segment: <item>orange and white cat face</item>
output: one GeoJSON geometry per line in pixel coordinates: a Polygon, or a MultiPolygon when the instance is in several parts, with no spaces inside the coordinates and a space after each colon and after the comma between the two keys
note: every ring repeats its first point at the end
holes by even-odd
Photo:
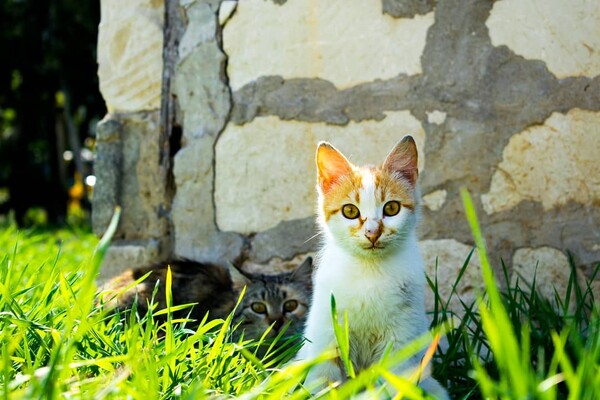
{"type": "Polygon", "coordinates": [[[326,142],[320,142],[317,151],[318,186],[319,198],[319,222],[332,236],[341,247],[355,255],[371,257],[376,256],[383,256],[402,245],[406,236],[415,229],[418,200],[416,184],[418,176],[416,145],[411,136],[405,136],[392,150],[380,166],[374,167],[370,166],[358,167],[351,164],[342,153],[326,142]]]}

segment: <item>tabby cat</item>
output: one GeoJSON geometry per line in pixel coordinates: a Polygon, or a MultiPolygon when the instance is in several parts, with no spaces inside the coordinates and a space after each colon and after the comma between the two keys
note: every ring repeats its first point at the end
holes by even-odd
{"type": "Polygon", "coordinates": [[[234,332],[234,340],[240,337],[243,331],[245,338],[259,339],[270,325],[273,325],[267,337],[275,337],[289,322],[289,328],[284,334],[291,335],[301,332],[310,301],[311,290],[312,258],[308,258],[292,272],[274,275],[244,274],[233,266],[225,267],[186,260],[176,260],[151,266],[128,270],[107,283],[104,288],[102,298],[108,300],[108,307],[117,307],[123,311],[130,309],[137,298],[137,313],[145,316],[155,288],[158,280],[158,290],[154,298],[158,310],[166,308],[165,291],[167,267],[171,267],[173,305],[197,303],[191,310],[187,308],[175,313],[176,318],[189,316],[196,321],[192,328],[208,313],[209,319],[226,318],[234,308],[244,286],[246,287],[246,292],[234,315],[232,325],[240,324],[234,332]],[[150,275],[143,281],[115,298],[111,294],[123,289],[142,277],[150,271],[150,275]]]}
{"type": "MultiPolygon", "coordinates": [[[[306,342],[296,358],[310,360],[336,344],[331,317],[331,294],[335,296],[338,314],[342,316],[347,312],[349,325],[350,357],[356,373],[379,361],[389,345],[393,351],[401,349],[405,344],[427,332],[428,326],[424,305],[425,272],[415,233],[419,207],[417,151],[413,138],[407,135],[392,150],[380,166],[355,167],[336,149],[325,141],[319,144],[316,156],[318,175],[318,222],[323,233],[323,246],[316,261],[317,267],[314,277],[313,298],[305,329],[306,342]]],[[[338,359],[312,367],[305,383],[344,381],[348,377],[338,359]]],[[[430,369],[425,369],[419,386],[437,398],[447,399],[447,392],[430,375],[430,369]]],[[[405,373],[419,364],[422,354],[418,354],[393,372],[400,374],[405,373]]]]}

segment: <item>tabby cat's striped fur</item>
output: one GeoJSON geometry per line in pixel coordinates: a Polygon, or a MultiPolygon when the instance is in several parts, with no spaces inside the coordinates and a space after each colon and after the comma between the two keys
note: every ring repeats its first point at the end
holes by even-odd
{"type": "Polygon", "coordinates": [[[154,300],[158,310],[166,308],[165,295],[165,287],[167,267],[171,267],[173,305],[195,303],[194,308],[176,312],[176,317],[185,317],[189,315],[195,322],[187,325],[193,327],[208,313],[209,319],[225,318],[232,312],[244,286],[246,287],[246,292],[234,315],[233,325],[239,324],[239,328],[234,331],[234,338],[239,337],[244,331],[244,338],[259,339],[268,327],[273,326],[268,336],[272,337],[278,334],[280,330],[289,325],[286,335],[301,332],[310,301],[312,285],[311,280],[312,260],[309,256],[301,265],[291,272],[274,275],[246,274],[232,266],[227,267],[187,260],[175,260],[150,266],[128,270],[107,283],[104,288],[102,298],[108,301],[108,306],[117,307],[123,311],[130,310],[136,300],[138,315],[146,314],[158,281],[158,288],[154,300]],[[112,295],[132,284],[149,272],[151,274],[143,281],[116,297],[112,295]]]}

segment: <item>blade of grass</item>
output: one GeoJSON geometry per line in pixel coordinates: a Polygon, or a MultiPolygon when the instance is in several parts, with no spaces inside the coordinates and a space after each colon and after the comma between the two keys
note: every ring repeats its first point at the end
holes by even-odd
{"type": "Polygon", "coordinates": [[[486,305],[483,301],[479,304],[484,329],[489,340],[502,376],[507,380],[503,383],[514,389],[514,395],[521,398],[527,396],[529,371],[524,371],[520,368],[515,368],[514,361],[521,358],[515,333],[501,298],[488,257],[484,238],[480,228],[475,208],[470,195],[464,187],[460,191],[466,214],[480,259],[481,270],[487,295],[489,299],[489,312],[486,305]]]}
{"type": "Polygon", "coordinates": [[[347,376],[354,379],[356,376],[352,362],[350,359],[349,326],[348,317],[348,312],[344,312],[343,323],[344,323],[343,328],[339,321],[334,293],[331,293],[331,312],[334,332],[338,347],[340,359],[344,367],[347,376]]]}

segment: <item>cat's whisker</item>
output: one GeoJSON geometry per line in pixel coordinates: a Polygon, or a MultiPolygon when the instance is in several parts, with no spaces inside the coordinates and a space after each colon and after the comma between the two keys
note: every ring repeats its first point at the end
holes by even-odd
{"type": "Polygon", "coordinates": [[[324,232],[317,232],[317,233],[309,238],[302,243],[305,244],[314,239],[323,233],[324,232]]]}

